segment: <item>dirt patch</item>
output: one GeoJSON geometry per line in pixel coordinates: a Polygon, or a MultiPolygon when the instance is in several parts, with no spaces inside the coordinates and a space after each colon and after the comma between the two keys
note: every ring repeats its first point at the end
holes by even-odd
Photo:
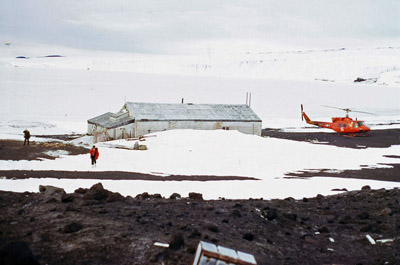
{"type": "Polygon", "coordinates": [[[388,164],[385,166],[391,166],[391,168],[383,167],[385,168],[363,168],[360,170],[347,170],[336,172],[332,169],[310,170],[304,170],[296,172],[287,173],[285,178],[300,178],[323,177],[334,177],[343,178],[362,179],[366,179],[383,181],[387,181],[400,182],[400,164],[388,164]]]}
{"type": "Polygon", "coordinates": [[[351,137],[347,137],[336,133],[312,133],[290,132],[284,132],[279,130],[271,129],[263,129],[262,132],[262,136],[276,138],[298,141],[309,142],[315,144],[333,145],[335,146],[342,147],[359,149],[363,149],[372,147],[381,148],[385,148],[389,147],[393,145],[400,145],[400,129],[374,130],[370,131],[366,136],[351,137]]]}
{"type": "MultiPolygon", "coordinates": [[[[400,203],[400,189],[372,190],[365,186],[361,191],[349,192],[327,197],[320,195],[314,198],[275,200],[226,200],[204,201],[200,195],[179,199],[163,199],[158,195],[141,194],[135,198],[123,196],[103,189],[100,183],[89,189],[79,189],[68,195],[61,189],[50,187],[40,187],[41,193],[17,193],[0,191],[0,264],[12,264],[21,259],[29,260],[33,264],[162,264],[171,265],[192,264],[197,244],[202,240],[253,254],[259,265],[270,264],[400,264],[400,203]],[[169,243],[169,248],[155,247],[154,242],[169,243]],[[372,245],[367,238],[367,234],[376,242],[372,245]]],[[[174,198],[180,198],[175,194],[174,198]]]]}
{"type": "MultiPolygon", "coordinates": [[[[348,137],[334,133],[309,133],[287,132],[271,129],[265,129],[261,132],[263,136],[268,137],[291,140],[297,141],[308,142],[315,144],[330,145],[347,148],[364,149],[373,147],[376,148],[387,148],[393,145],[400,145],[400,129],[375,130],[368,133],[367,136],[353,137],[348,137]]],[[[377,168],[369,168],[367,164],[362,170],[346,170],[335,173],[335,169],[310,169],[294,172],[290,172],[286,174],[287,178],[300,178],[323,177],[331,177],[363,179],[367,179],[385,181],[391,181],[400,182],[400,159],[398,164],[388,164],[389,167],[377,168]]],[[[391,158],[400,158],[399,156],[395,156],[384,156],[391,158]]]]}
{"type": "Polygon", "coordinates": [[[76,155],[81,154],[86,154],[90,150],[84,147],[77,146],[70,144],[66,144],[62,142],[37,142],[31,141],[29,146],[27,145],[24,146],[23,141],[7,140],[0,140],[0,160],[31,160],[50,159],[54,159],[60,154],[76,155]]]}
{"type": "Polygon", "coordinates": [[[45,178],[72,179],[95,179],[130,180],[136,180],[159,181],[216,181],[239,180],[260,180],[252,177],[228,176],[199,175],[174,175],[162,176],[154,174],[148,174],[132,172],[114,171],[101,171],[103,172],[95,171],[49,171],[37,170],[33,171],[29,170],[0,170],[0,177],[5,177],[9,179],[45,178]]]}

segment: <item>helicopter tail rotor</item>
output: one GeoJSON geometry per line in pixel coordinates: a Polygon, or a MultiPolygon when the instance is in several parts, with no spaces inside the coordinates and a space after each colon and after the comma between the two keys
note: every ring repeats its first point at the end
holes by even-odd
{"type": "Polygon", "coordinates": [[[301,115],[302,121],[304,121],[303,108],[303,104],[301,104],[301,115]]]}

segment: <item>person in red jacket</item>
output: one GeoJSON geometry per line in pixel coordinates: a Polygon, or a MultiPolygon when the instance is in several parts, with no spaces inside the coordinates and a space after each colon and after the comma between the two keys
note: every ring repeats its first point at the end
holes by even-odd
{"type": "Polygon", "coordinates": [[[97,149],[94,145],[91,150],[89,152],[91,159],[92,166],[96,166],[96,160],[97,160],[99,155],[98,148],[97,149]]]}

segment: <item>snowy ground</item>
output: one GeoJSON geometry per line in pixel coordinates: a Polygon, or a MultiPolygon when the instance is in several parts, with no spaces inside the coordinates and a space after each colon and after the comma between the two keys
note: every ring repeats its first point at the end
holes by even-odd
{"type": "MultiPolygon", "coordinates": [[[[344,115],[340,111],[324,108],[319,105],[347,107],[378,114],[374,116],[362,114],[356,116],[366,121],[373,129],[400,128],[400,63],[400,48],[338,49],[276,52],[264,51],[250,51],[233,54],[215,53],[211,56],[190,56],[144,55],[79,51],[56,47],[9,46],[0,48],[0,139],[22,139],[22,130],[29,129],[33,135],[47,134],[86,133],[86,120],[109,111],[118,111],[125,101],[178,103],[185,97],[185,102],[202,103],[223,103],[232,104],[245,103],[246,92],[252,92],[251,106],[263,121],[263,127],[280,128],[293,131],[316,130],[306,126],[300,119],[300,104],[304,104],[306,113],[314,120],[328,120],[333,116],[344,115]],[[370,79],[367,83],[352,83],[358,77],[370,79]],[[58,54],[66,57],[42,57],[58,54]],[[19,55],[30,59],[16,59],[19,55]]],[[[385,149],[373,148],[357,150],[244,135],[236,132],[182,130],[158,133],[156,137],[147,139],[148,151],[134,151],[111,148],[106,144],[99,145],[101,154],[98,167],[94,169],[89,166],[88,156],[63,156],[53,161],[0,161],[0,169],[91,170],[115,170],[167,174],[199,174],[249,176],[261,179],[260,181],[176,182],[118,181],[101,181],[107,189],[118,191],[125,195],[134,195],[146,191],[167,196],[176,191],[184,195],[192,191],[202,192],[205,198],[246,198],[253,197],[274,198],[314,196],[318,194],[331,194],[331,188],[358,189],[364,185],[369,185],[374,188],[388,187],[399,187],[398,183],[342,179],[315,178],[308,180],[288,180],[282,178],[286,172],[308,169],[328,168],[337,170],[358,169],[362,165],[376,166],[380,163],[390,163],[395,161],[382,155],[398,155],[400,150],[398,146],[385,149]]],[[[88,187],[97,181],[80,180],[31,179],[27,180],[0,180],[0,189],[19,191],[37,191],[39,183],[65,187],[68,192],[80,187],[88,187]]]]}

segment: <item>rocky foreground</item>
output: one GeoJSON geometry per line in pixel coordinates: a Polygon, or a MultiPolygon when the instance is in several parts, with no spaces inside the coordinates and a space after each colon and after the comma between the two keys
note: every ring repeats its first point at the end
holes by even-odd
{"type": "Polygon", "coordinates": [[[320,195],[314,198],[275,200],[227,200],[205,201],[200,194],[193,193],[187,198],[180,198],[180,194],[174,194],[169,198],[162,198],[158,195],[141,194],[135,198],[123,196],[103,189],[100,183],[89,189],[79,189],[68,195],[62,189],[46,186],[40,186],[40,193],[17,193],[0,191],[0,264],[186,264],[192,264],[197,244],[202,240],[253,254],[259,264],[400,264],[400,189],[372,190],[365,186],[361,191],[349,192],[327,197],[320,195]],[[165,248],[154,245],[155,242],[169,243],[169,247],[165,248]]]}

